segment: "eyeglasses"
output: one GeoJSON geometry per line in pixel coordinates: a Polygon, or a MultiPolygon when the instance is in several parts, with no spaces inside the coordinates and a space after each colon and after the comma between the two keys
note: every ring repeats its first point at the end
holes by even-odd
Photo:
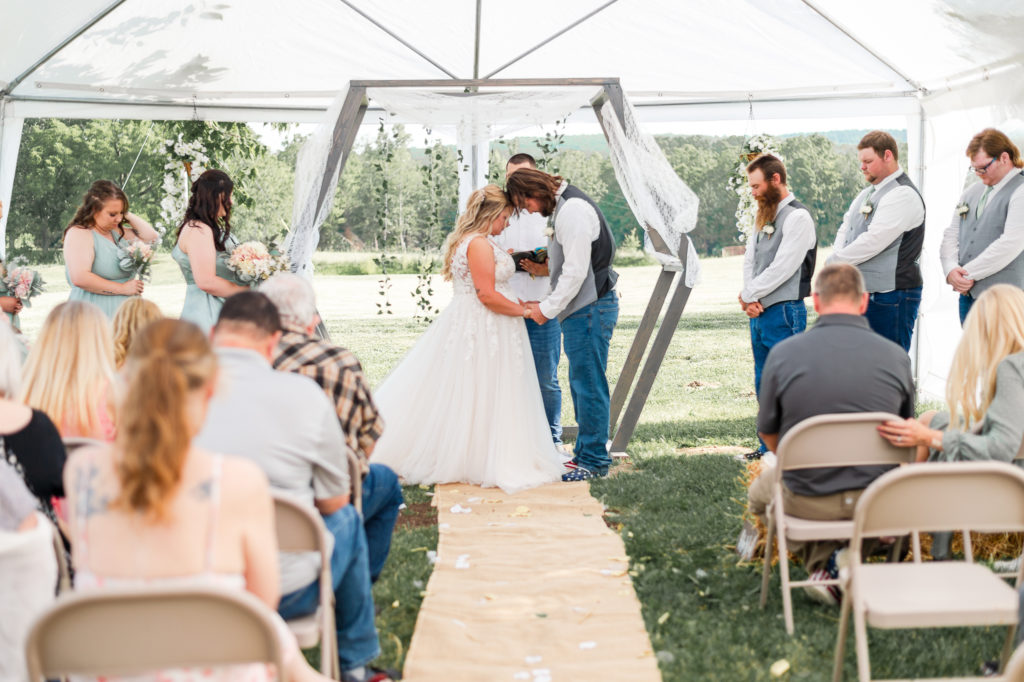
{"type": "Polygon", "coordinates": [[[970,170],[976,174],[980,176],[984,175],[989,169],[998,159],[993,157],[988,163],[981,167],[971,167],[970,170]]]}

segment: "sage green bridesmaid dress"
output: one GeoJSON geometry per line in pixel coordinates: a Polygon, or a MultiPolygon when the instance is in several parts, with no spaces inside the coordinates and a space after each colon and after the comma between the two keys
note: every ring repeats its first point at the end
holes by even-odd
{"type": "MultiPolygon", "coordinates": [[[[194,323],[207,334],[216,321],[225,299],[205,292],[196,285],[188,255],[176,244],[172,251],[172,257],[179,265],[186,283],[186,296],[180,319],[194,323]]],[[[226,251],[217,253],[215,274],[219,277],[238,284],[234,273],[226,266],[231,251],[238,243],[234,236],[229,236],[225,243],[226,251]]]]}
{"type": "MultiPolygon", "coordinates": [[[[94,256],[91,272],[98,276],[113,282],[123,283],[132,278],[133,273],[121,269],[119,265],[118,248],[127,240],[112,232],[113,242],[101,236],[94,230],[90,230],[93,240],[94,256]]],[[[68,301],[85,301],[95,304],[105,313],[108,318],[112,319],[121,303],[130,297],[125,295],[108,295],[89,292],[72,284],[69,272],[65,265],[66,278],[71,287],[68,301]]]]}

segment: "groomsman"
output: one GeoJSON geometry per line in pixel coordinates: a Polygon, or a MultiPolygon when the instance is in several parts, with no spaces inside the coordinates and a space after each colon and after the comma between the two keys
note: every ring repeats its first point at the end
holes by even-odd
{"type": "Polygon", "coordinates": [[[897,143],[891,135],[882,131],[872,131],[863,137],[858,145],[858,156],[862,173],[869,184],[854,200],[844,218],[835,240],[834,251],[827,263],[849,263],[857,266],[864,278],[869,300],[866,317],[873,330],[909,350],[921,298],[922,279],[919,261],[924,239],[925,208],[920,192],[899,166],[897,143]]]}
{"type": "Polygon", "coordinates": [[[607,446],[610,428],[610,395],[606,372],[610,340],[618,318],[618,295],[614,288],[618,275],[612,268],[615,250],[614,236],[597,204],[583,192],[562,179],[531,168],[523,168],[507,177],[507,190],[516,209],[553,217],[548,250],[552,292],[540,301],[527,303],[530,318],[541,326],[557,318],[561,324],[565,353],[569,363],[569,381],[579,430],[574,449],[574,469],[563,475],[563,481],[579,481],[606,475],[611,462],[607,446]]]}
{"type": "MultiPolygon", "coordinates": [[[[814,222],[807,208],[788,190],[786,169],[781,160],[769,153],[756,159],[747,166],[748,181],[753,195],[757,202],[756,229],[749,237],[744,259],[743,289],[739,295],[740,306],[748,316],[754,363],[755,390],[759,397],[762,371],[770,349],[782,340],[804,331],[807,319],[804,297],[809,296],[816,258],[817,241],[814,222]]],[[[749,460],[759,458],[767,449],[762,440],[758,449],[748,455],[749,460]]]]}
{"type": "Polygon", "coordinates": [[[981,180],[964,191],[942,239],[940,257],[947,281],[960,296],[959,307],[962,324],[977,297],[995,283],[1009,283],[1024,289],[1024,179],[1020,171],[1024,165],[1019,150],[1003,132],[988,127],[973,137],[966,150],[973,171],[981,180]]]}
{"type": "MultiPolygon", "coordinates": [[[[562,397],[558,377],[558,366],[561,354],[561,327],[558,319],[552,319],[541,325],[529,318],[525,322],[541,392],[543,403],[553,442],[560,445],[562,430],[560,421],[562,397]]],[[[548,223],[542,215],[523,211],[514,213],[510,218],[508,227],[493,239],[498,246],[510,252],[528,251],[548,246],[548,236],[544,233],[548,223]]],[[[510,286],[518,298],[524,301],[535,301],[546,297],[550,290],[549,266],[523,259],[522,264],[524,271],[514,273],[510,281],[510,286]]],[[[506,178],[521,168],[537,169],[535,159],[527,153],[518,153],[509,158],[506,167],[506,178]]]]}

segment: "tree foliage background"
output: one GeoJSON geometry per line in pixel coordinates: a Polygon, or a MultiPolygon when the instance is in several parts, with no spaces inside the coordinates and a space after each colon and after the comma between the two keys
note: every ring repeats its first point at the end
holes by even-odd
{"type": "MultiPolygon", "coordinates": [[[[186,139],[202,139],[213,164],[226,170],[237,182],[232,225],[241,239],[268,239],[284,231],[290,223],[295,159],[303,140],[295,138],[272,154],[247,125],[222,123],[35,119],[25,122],[8,222],[7,251],[41,261],[58,259],[62,233],[90,182],[104,177],[124,186],[134,212],[154,222],[158,214],[166,156],[161,152],[162,142],[184,132],[186,139]]],[[[428,134],[423,140],[413,140],[403,127],[380,125],[374,138],[356,148],[340,179],[333,209],[321,231],[321,250],[364,250],[374,253],[437,252],[454,223],[457,207],[457,151],[428,134]]],[[[785,156],[793,192],[811,210],[817,222],[819,243],[831,244],[846,209],[863,184],[856,157],[855,141],[866,131],[841,131],[833,133],[797,135],[781,138],[781,153],[785,156]]],[[[657,138],[674,170],[700,197],[699,224],[691,235],[701,254],[716,254],[725,247],[738,244],[734,216],[738,198],[725,185],[736,165],[743,138],[667,134],[657,138]]],[[[616,181],[602,136],[564,136],[557,127],[542,137],[499,140],[492,144],[489,174],[490,181],[503,182],[505,158],[517,151],[535,154],[544,169],[564,176],[598,201],[618,241],[640,232],[616,181]]],[[[173,229],[164,237],[168,249],[175,239],[173,229]]]]}

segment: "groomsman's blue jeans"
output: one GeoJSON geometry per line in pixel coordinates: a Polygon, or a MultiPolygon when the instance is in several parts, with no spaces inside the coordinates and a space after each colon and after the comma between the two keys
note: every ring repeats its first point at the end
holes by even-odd
{"type": "MultiPolygon", "coordinates": [[[[335,596],[335,612],[340,666],[343,671],[365,665],[377,657],[380,651],[375,622],[375,614],[367,556],[366,538],[358,512],[351,504],[322,519],[334,538],[334,546],[331,558],[331,574],[335,596]]],[[[314,613],[319,605],[319,583],[315,579],[310,585],[282,596],[278,608],[279,614],[286,619],[299,617],[314,613]]]]}
{"type": "Polygon", "coordinates": [[[870,294],[868,306],[865,316],[872,330],[900,345],[905,351],[909,352],[913,331],[921,300],[922,287],[908,288],[887,292],[870,294]]]}
{"type": "Polygon", "coordinates": [[[564,348],[569,366],[569,381],[575,416],[579,429],[574,451],[576,461],[581,466],[597,474],[606,474],[611,461],[607,446],[610,428],[610,396],[606,373],[607,361],[611,337],[618,318],[619,309],[618,294],[613,290],[594,303],[583,308],[564,319],[561,324],[564,348]]]}
{"type": "Polygon", "coordinates": [[[959,315],[961,326],[963,326],[968,313],[973,305],[975,301],[974,297],[969,294],[961,294],[959,298],[959,315]]]}
{"type": "Polygon", "coordinates": [[[769,352],[773,346],[785,339],[802,332],[806,329],[807,313],[803,300],[779,302],[766,308],[758,317],[749,319],[749,323],[754,363],[755,392],[759,397],[762,371],[769,352]]]}
{"type": "Polygon", "coordinates": [[[561,391],[558,378],[558,365],[561,353],[561,325],[557,319],[550,320],[541,326],[529,319],[525,319],[526,327],[529,338],[545,411],[554,443],[560,444],[562,431],[560,420],[561,416],[561,391]]]}
{"type": "Polygon", "coordinates": [[[399,514],[399,508],[404,501],[397,475],[388,467],[382,464],[370,463],[369,470],[362,483],[362,502],[363,520],[368,550],[368,559],[371,581],[376,583],[388,556],[394,527],[399,514]]]}

